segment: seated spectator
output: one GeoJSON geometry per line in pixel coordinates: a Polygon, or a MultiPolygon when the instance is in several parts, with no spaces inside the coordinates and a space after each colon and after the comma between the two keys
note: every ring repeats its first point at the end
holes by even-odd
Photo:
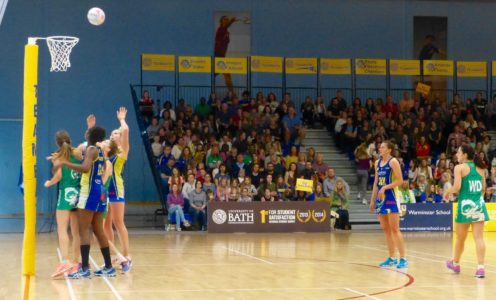
{"type": "Polygon", "coordinates": [[[409,203],[416,203],[414,192],[410,189],[410,185],[408,181],[409,180],[404,180],[402,184],[399,188],[399,190],[402,196],[401,199],[402,203],[408,204],[409,203]]]}
{"type": "Polygon", "coordinates": [[[222,157],[220,155],[219,147],[216,143],[215,145],[213,145],[209,155],[207,155],[207,166],[209,170],[211,170],[217,167],[217,163],[222,161],[222,157]]]}
{"type": "Polygon", "coordinates": [[[216,198],[217,199],[222,202],[227,202],[229,201],[230,191],[229,181],[226,177],[222,177],[219,182],[220,183],[216,185],[217,189],[217,193],[216,198]]]}
{"type": "Polygon", "coordinates": [[[267,189],[269,190],[272,197],[278,196],[277,195],[277,188],[275,182],[273,182],[273,177],[271,174],[267,174],[265,180],[258,188],[258,194],[261,198],[262,197],[267,189]]]}
{"type": "Polygon", "coordinates": [[[327,171],[329,167],[328,166],[324,161],[324,156],[322,153],[318,153],[317,156],[317,157],[312,166],[312,169],[317,173],[320,180],[324,180],[327,171]]]}
{"type": "Polygon", "coordinates": [[[290,133],[292,143],[302,145],[305,137],[305,131],[302,125],[301,119],[296,113],[295,109],[292,106],[288,108],[288,115],[284,116],[282,120],[284,130],[290,133]]]}
{"type": "Polygon", "coordinates": [[[232,164],[232,168],[230,174],[233,178],[234,178],[238,177],[240,170],[244,170],[245,175],[250,173],[249,165],[244,163],[244,155],[242,154],[238,154],[236,158],[236,163],[232,164]]]}
{"type": "Polygon", "coordinates": [[[206,103],[206,99],[203,97],[200,98],[200,102],[195,108],[195,112],[200,118],[202,120],[206,119],[208,115],[209,115],[211,110],[211,106],[210,105],[206,103]]]}
{"type": "MultiPolygon", "coordinates": [[[[206,212],[207,202],[207,194],[203,190],[203,186],[200,181],[196,181],[194,190],[190,191],[188,197],[190,205],[189,213],[192,215],[193,222],[199,222],[200,227],[202,231],[207,230],[207,216],[206,212]]],[[[184,192],[184,187],[183,190],[184,192]]]]}
{"type": "Polygon", "coordinates": [[[348,210],[349,194],[346,190],[345,182],[341,179],[337,179],[334,188],[330,194],[331,202],[331,207],[333,207],[348,210]]]}
{"type": "MultiPolygon", "coordinates": [[[[179,190],[182,190],[182,188],[184,181],[183,176],[181,176],[181,175],[178,168],[177,167],[173,167],[171,176],[169,178],[168,184],[170,188],[173,185],[171,184],[175,184],[177,185],[179,190]]],[[[172,162],[172,159],[171,160],[172,162]]]]}
{"type": "Polygon", "coordinates": [[[172,148],[172,154],[177,161],[179,159],[181,155],[183,150],[186,146],[184,139],[181,137],[179,137],[177,143],[172,148]]]}
{"type": "Polygon", "coordinates": [[[285,182],[288,186],[294,190],[296,183],[297,174],[296,163],[291,163],[288,170],[286,171],[285,176],[285,182]]]}
{"type": "Polygon", "coordinates": [[[304,191],[298,190],[300,191],[296,191],[296,194],[295,201],[309,201],[309,199],[310,193],[304,191]]]}
{"type": "Polygon", "coordinates": [[[248,187],[243,186],[241,190],[241,194],[239,198],[238,202],[251,202],[252,200],[252,196],[250,195],[248,187]]]}
{"type": "Polygon", "coordinates": [[[232,202],[236,202],[239,200],[240,194],[239,186],[239,182],[237,179],[233,179],[231,182],[231,186],[229,192],[229,197],[228,195],[229,200],[227,201],[232,202]]]}
{"type": "Polygon", "coordinates": [[[419,166],[416,169],[415,174],[413,180],[418,182],[418,178],[421,174],[422,175],[424,176],[426,180],[433,180],[432,168],[428,165],[428,163],[427,159],[422,159],[419,166]]]}
{"type": "MultiPolygon", "coordinates": [[[[176,230],[181,232],[181,223],[183,223],[185,227],[190,227],[189,222],[185,219],[183,210],[184,206],[184,200],[182,195],[179,191],[179,187],[175,182],[171,186],[171,193],[168,194],[167,199],[167,205],[169,216],[169,223],[171,223],[170,217],[175,214],[176,226],[176,230]]],[[[172,230],[172,226],[169,225],[168,230],[172,230]]]]}
{"type": "Polygon", "coordinates": [[[187,179],[187,181],[183,184],[182,191],[181,190],[184,200],[185,198],[185,201],[191,200],[189,199],[189,195],[195,188],[196,183],[195,176],[192,174],[188,174],[187,179]]]}
{"type": "Polygon", "coordinates": [[[342,180],[345,187],[346,194],[348,194],[349,196],[350,190],[349,185],[347,184],[345,180],[336,175],[335,171],[333,168],[329,168],[327,173],[327,177],[325,179],[323,183],[324,190],[324,194],[327,196],[331,196],[331,195],[335,188],[335,186],[338,180],[342,180]]]}
{"type": "Polygon", "coordinates": [[[324,104],[322,96],[318,96],[316,99],[314,106],[314,117],[315,121],[319,122],[320,124],[324,124],[325,120],[325,116],[326,110],[325,104],[324,104]]]}
{"type": "Polygon", "coordinates": [[[159,170],[160,174],[162,187],[162,191],[164,196],[168,194],[169,192],[169,181],[173,173],[173,169],[175,164],[175,160],[173,157],[168,160],[166,164],[160,166],[159,170]]]}
{"type": "Polygon", "coordinates": [[[155,135],[158,135],[159,131],[159,130],[161,127],[159,123],[159,121],[157,117],[153,117],[151,120],[151,124],[148,126],[146,130],[149,137],[151,138],[155,135]]]}
{"type": "Polygon", "coordinates": [[[227,169],[225,164],[220,164],[219,168],[219,172],[214,176],[214,181],[217,187],[222,179],[227,179],[225,180],[230,181],[231,177],[230,176],[227,172],[227,169]]]}
{"type": "Polygon", "coordinates": [[[315,186],[314,197],[315,200],[314,201],[318,202],[323,201],[329,203],[329,208],[331,204],[331,199],[330,197],[325,195],[323,189],[323,187],[321,183],[317,183],[315,186]]]}
{"type": "Polygon", "coordinates": [[[250,175],[250,178],[253,185],[258,186],[263,182],[263,175],[260,171],[260,166],[258,163],[254,163],[253,165],[253,169],[250,175]]]}
{"type": "Polygon", "coordinates": [[[396,118],[398,114],[398,107],[394,100],[392,96],[387,96],[386,101],[386,102],[382,108],[383,112],[387,114],[387,113],[391,113],[392,117],[392,118],[396,118]]]}
{"type": "Polygon", "coordinates": [[[286,171],[287,170],[289,170],[291,163],[295,163],[295,165],[298,161],[298,151],[297,147],[293,145],[290,150],[290,153],[284,158],[286,171]]]}
{"type": "Polygon", "coordinates": [[[410,98],[410,96],[409,92],[405,91],[403,94],[403,98],[400,101],[400,105],[399,109],[401,113],[405,113],[410,111],[413,108],[414,104],[414,99],[410,98]]]}
{"type": "Polygon", "coordinates": [[[158,135],[154,135],[153,137],[153,141],[155,141],[151,144],[152,152],[153,154],[155,159],[159,159],[158,158],[163,152],[163,147],[161,143],[160,142],[160,136],[158,135]]]}
{"type": "Polygon", "coordinates": [[[241,188],[247,188],[248,192],[248,194],[253,200],[253,197],[257,195],[257,190],[254,184],[252,184],[251,177],[249,177],[247,176],[241,185],[241,188]]]}
{"type": "Polygon", "coordinates": [[[207,173],[204,178],[203,186],[203,190],[204,192],[208,192],[209,190],[213,191],[214,194],[216,194],[216,187],[214,183],[212,181],[212,176],[208,173],[207,173]]]}
{"type": "Polygon", "coordinates": [[[265,202],[273,202],[277,200],[269,188],[267,188],[263,190],[263,194],[261,198],[260,197],[260,201],[265,202]]]}
{"type": "Polygon", "coordinates": [[[314,118],[315,108],[311,98],[307,96],[301,106],[301,112],[303,116],[303,123],[311,128],[313,127],[314,122],[314,118]]]}
{"type": "Polygon", "coordinates": [[[357,138],[357,127],[354,123],[352,118],[348,117],[345,124],[342,126],[342,130],[341,134],[342,138],[342,142],[341,146],[347,154],[349,159],[350,160],[354,160],[354,156],[353,151],[355,150],[357,138]]]}
{"type": "Polygon", "coordinates": [[[312,165],[310,162],[306,162],[305,168],[302,172],[298,174],[298,178],[303,178],[308,180],[312,179],[315,172],[312,167],[312,165]]]}
{"type": "Polygon", "coordinates": [[[189,147],[184,147],[182,150],[182,152],[179,158],[177,159],[176,164],[179,170],[183,173],[185,172],[189,165],[190,165],[195,162],[194,161],[193,156],[189,147]]]}
{"type": "Polygon", "coordinates": [[[289,200],[289,197],[291,193],[291,191],[289,187],[285,182],[283,176],[279,175],[276,180],[277,197],[279,200],[283,200],[285,201],[289,200]]]}
{"type": "Polygon", "coordinates": [[[430,158],[430,151],[431,149],[429,144],[428,144],[426,139],[425,136],[421,136],[419,141],[416,144],[416,155],[418,159],[427,159],[429,156],[430,158]]]}

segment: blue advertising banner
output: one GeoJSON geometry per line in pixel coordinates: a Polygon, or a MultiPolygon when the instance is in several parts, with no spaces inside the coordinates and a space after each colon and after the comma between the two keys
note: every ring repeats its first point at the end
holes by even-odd
{"type": "Polygon", "coordinates": [[[415,203],[413,204],[401,204],[401,210],[400,227],[402,231],[421,231],[442,232],[453,231],[453,209],[451,203],[415,203]]]}

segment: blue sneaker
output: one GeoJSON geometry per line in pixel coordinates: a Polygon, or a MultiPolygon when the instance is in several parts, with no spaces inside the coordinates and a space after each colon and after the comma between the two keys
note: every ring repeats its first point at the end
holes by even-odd
{"type": "Polygon", "coordinates": [[[91,279],[91,272],[89,268],[85,271],[84,271],[81,266],[76,272],[71,273],[66,276],[66,278],[71,279],[91,279]]]}
{"type": "Polygon", "coordinates": [[[123,261],[121,264],[121,271],[122,273],[126,273],[129,272],[132,266],[132,259],[131,261],[130,257],[126,257],[126,261],[123,261]]]}
{"type": "Polygon", "coordinates": [[[396,263],[396,268],[400,269],[403,268],[407,268],[408,266],[408,261],[404,258],[400,258],[397,264],[396,263]]]}
{"type": "Polygon", "coordinates": [[[396,265],[397,265],[398,261],[395,259],[391,257],[388,257],[385,261],[379,264],[380,267],[390,267],[396,265]]]}
{"type": "Polygon", "coordinates": [[[98,277],[115,277],[116,275],[116,270],[112,267],[110,268],[103,268],[94,272],[94,275],[98,277]]]}

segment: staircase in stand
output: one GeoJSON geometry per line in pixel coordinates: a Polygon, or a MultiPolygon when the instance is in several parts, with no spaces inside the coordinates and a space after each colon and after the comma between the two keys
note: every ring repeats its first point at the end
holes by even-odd
{"type": "MultiPolygon", "coordinates": [[[[350,161],[346,154],[341,154],[333,139],[325,129],[307,129],[307,135],[304,141],[304,146],[300,151],[306,152],[308,148],[313,147],[317,153],[322,153],[324,156],[324,160],[327,165],[335,169],[336,175],[344,179],[350,185],[350,195],[349,210],[350,220],[353,229],[379,229],[380,227],[376,216],[369,211],[369,206],[362,204],[361,200],[357,200],[358,188],[358,184],[356,166],[354,161],[350,161]]],[[[365,196],[368,202],[370,199],[371,191],[367,191],[365,196]]]]}

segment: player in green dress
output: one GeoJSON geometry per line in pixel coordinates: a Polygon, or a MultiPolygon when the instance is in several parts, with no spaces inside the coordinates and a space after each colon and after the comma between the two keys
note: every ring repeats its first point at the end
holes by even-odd
{"type": "MultiPolygon", "coordinates": [[[[77,261],[80,256],[78,219],[76,207],[80,190],[80,182],[81,174],[66,167],[62,167],[56,171],[51,179],[46,181],[44,185],[47,188],[58,183],[58,196],[56,212],[57,228],[60,249],[62,261],[53,274],[52,278],[59,277],[77,265],[77,261]],[[70,240],[68,233],[69,224],[73,240],[73,259],[71,259],[69,254],[70,240]]],[[[79,150],[72,148],[69,134],[65,131],[58,131],[56,134],[56,143],[59,147],[58,151],[48,158],[54,162],[62,158],[66,159],[72,163],[79,163],[82,158],[81,152],[79,150]]]]}
{"type": "Polygon", "coordinates": [[[468,231],[471,225],[476,246],[478,266],[475,276],[481,279],[485,277],[484,261],[486,248],[483,236],[484,226],[484,222],[489,220],[488,212],[483,197],[486,186],[485,181],[485,165],[470,145],[463,145],[458,150],[456,154],[459,163],[454,170],[454,185],[444,193],[444,199],[449,199],[450,195],[458,193],[458,207],[455,222],[456,236],[456,240],[453,259],[446,262],[447,267],[456,273],[460,273],[460,261],[468,231]]]}

